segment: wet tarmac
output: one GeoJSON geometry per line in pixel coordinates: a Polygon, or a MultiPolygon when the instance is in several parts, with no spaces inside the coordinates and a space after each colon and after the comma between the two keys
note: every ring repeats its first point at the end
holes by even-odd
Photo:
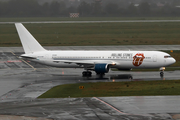
{"type": "Polygon", "coordinates": [[[142,98],[134,97],[122,97],[104,98],[100,98],[100,100],[97,99],[93,97],[94,98],[72,98],[50,99],[43,99],[25,100],[21,100],[13,102],[6,102],[2,104],[1,105],[0,114],[7,115],[25,116],[29,116],[45,118],[57,120],[173,120],[173,116],[174,118],[178,118],[179,112],[179,105],[176,106],[173,102],[178,102],[179,101],[174,99],[180,99],[176,97],[172,99],[174,97],[167,97],[167,99],[158,96],[156,97],[140,97],[142,98]],[[173,113],[165,113],[169,111],[173,113]],[[169,105],[165,104],[167,103],[165,102],[170,103],[169,105]],[[171,107],[167,110],[168,109],[166,108],[170,106],[171,107]],[[155,113],[155,112],[159,112],[160,113],[155,113]]]}
{"type": "MultiPolygon", "coordinates": [[[[180,20],[113,20],[115,21],[110,20],[108,21],[34,21],[20,22],[24,24],[29,23],[27,24],[32,23],[39,23],[37,24],[42,23],[46,24],[49,23],[63,23],[61,24],[68,23],[115,23],[119,22],[123,23],[127,23],[142,22],[180,22],[180,20]]],[[[0,22],[0,24],[13,24],[18,22],[0,22]]]]}
{"type": "Polygon", "coordinates": [[[87,120],[101,120],[99,119],[108,120],[112,119],[117,120],[144,120],[148,119],[155,120],[169,120],[180,119],[180,105],[180,96],[148,96],[120,97],[102,97],[98,98],[94,97],[90,98],[71,98],[71,96],[67,96],[67,98],[51,99],[37,99],[37,97],[51,88],[58,85],[64,84],[84,82],[105,82],[128,81],[151,80],[175,80],[180,78],[180,71],[165,71],[165,75],[163,79],[159,75],[159,71],[151,72],[133,72],[111,71],[102,78],[93,73],[92,77],[82,77],[82,73],[83,69],[69,69],[55,68],[38,64],[31,62],[27,61],[23,61],[17,57],[22,53],[19,49],[14,50],[12,47],[13,52],[9,52],[12,50],[3,51],[3,49],[0,50],[0,114],[4,116],[0,116],[0,120],[5,117],[8,118],[15,119],[18,115],[20,120],[30,119],[27,117],[32,117],[32,119],[54,119],[56,120],[63,119],[80,120],[78,119],[87,120]],[[133,77],[132,80],[129,76],[133,77]]]}

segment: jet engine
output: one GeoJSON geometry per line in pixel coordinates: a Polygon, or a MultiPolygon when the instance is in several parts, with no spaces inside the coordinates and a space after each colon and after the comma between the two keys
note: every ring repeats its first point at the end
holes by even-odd
{"type": "Polygon", "coordinates": [[[105,63],[98,63],[100,64],[95,64],[94,69],[94,71],[98,74],[102,74],[110,72],[109,71],[109,65],[105,63]]]}

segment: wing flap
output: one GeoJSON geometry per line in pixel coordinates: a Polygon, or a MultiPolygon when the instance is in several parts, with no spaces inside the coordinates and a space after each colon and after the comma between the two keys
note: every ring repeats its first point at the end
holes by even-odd
{"type": "Polygon", "coordinates": [[[117,63],[113,61],[99,60],[55,60],[52,62],[63,62],[68,64],[75,63],[79,65],[93,65],[94,67],[94,64],[103,63],[105,63],[110,65],[114,65],[117,63]]]}

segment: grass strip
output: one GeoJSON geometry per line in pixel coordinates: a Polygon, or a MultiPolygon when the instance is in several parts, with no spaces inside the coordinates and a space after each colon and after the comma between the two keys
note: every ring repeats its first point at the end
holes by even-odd
{"type": "Polygon", "coordinates": [[[41,98],[65,98],[70,96],[71,97],[100,97],[119,96],[147,96],[166,95],[180,95],[180,80],[165,80],[161,81],[141,81],[121,82],[106,82],[88,83],[84,83],[70,84],[62,85],[54,87],[45,93],[38,97],[41,98]],[[80,89],[79,87],[83,85],[84,89],[80,89]]]}
{"type": "MultiPolygon", "coordinates": [[[[164,23],[95,23],[71,24],[24,24],[25,26],[40,43],[44,46],[92,46],[96,45],[100,46],[105,45],[167,45],[180,44],[179,37],[180,39],[180,22],[172,23],[166,23],[162,22],[164,23]]],[[[16,30],[14,25],[12,24],[0,24],[0,46],[4,47],[13,46],[21,46],[21,44],[16,30]]]]}

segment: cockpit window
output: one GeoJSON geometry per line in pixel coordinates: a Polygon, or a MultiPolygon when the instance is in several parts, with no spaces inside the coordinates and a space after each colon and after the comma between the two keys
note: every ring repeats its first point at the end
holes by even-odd
{"type": "Polygon", "coordinates": [[[164,58],[171,58],[171,56],[164,56],[164,58]]]}

